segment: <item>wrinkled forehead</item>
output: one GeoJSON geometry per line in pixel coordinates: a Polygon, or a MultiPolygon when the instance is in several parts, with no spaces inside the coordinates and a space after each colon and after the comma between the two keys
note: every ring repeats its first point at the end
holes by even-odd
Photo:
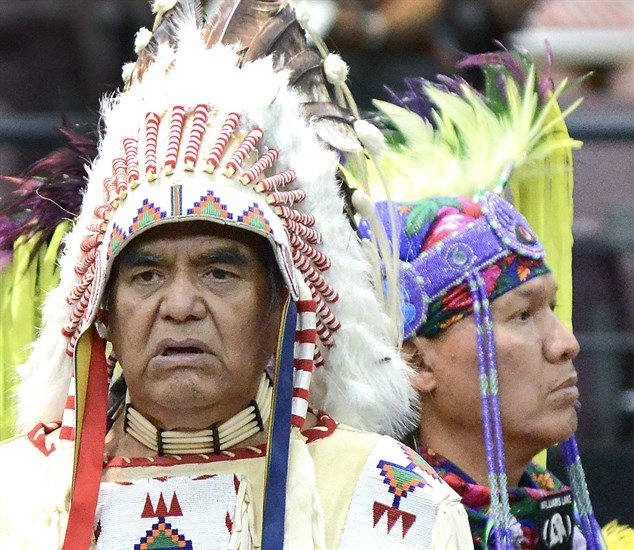
{"type": "Polygon", "coordinates": [[[209,220],[200,220],[184,219],[184,220],[155,224],[131,236],[110,260],[110,266],[105,283],[107,288],[112,285],[121,268],[131,267],[140,263],[159,260],[168,261],[170,254],[186,249],[191,256],[191,260],[196,261],[202,258],[223,258],[239,263],[256,263],[281,280],[281,275],[277,266],[274,248],[274,244],[260,234],[241,227],[237,227],[219,223],[209,220]]]}

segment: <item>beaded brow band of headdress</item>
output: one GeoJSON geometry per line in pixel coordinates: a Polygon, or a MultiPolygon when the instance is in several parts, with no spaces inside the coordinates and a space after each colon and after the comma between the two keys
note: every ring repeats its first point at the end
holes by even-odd
{"type": "MultiPolygon", "coordinates": [[[[207,157],[198,158],[206,130],[200,121],[201,113],[208,113],[208,107],[199,105],[189,112],[179,106],[173,108],[170,120],[168,148],[162,170],[158,169],[156,163],[156,146],[160,117],[155,113],[146,114],[146,159],[146,178],[149,185],[153,185],[159,171],[169,178],[177,167],[178,151],[183,140],[185,120],[191,119],[192,123],[184,157],[185,171],[192,172],[198,163],[202,163],[204,173],[212,175],[217,168],[224,166],[222,177],[238,179],[243,186],[251,188],[264,197],[265,203],[288,229],[291,253],[278,262],[287,282],[296,288],[297,282],[293,280],[293,263],[305,280],[316,309],[316,333],[324,350],[333,346],[332,335],[342,327],[329,306],[339,300],[339,294],[324,278],[322,273],[331,267],[330,259],[316,248],[323,240],[322,234],[314,228],[315,216],[295,209],[307,196],[303,189],[285,191],[283,187],[296,181],[295,171],[289,170],[265,176],[263,171],[272,167],[281,150],[268,148],[250,167],[245,163],[265,133],[260,127],[252,130],[242,139],[235,134],[240,116],[236,113],[229,114],[207,157]],[[234,148],[230,156],[227,151],[231,142],[234,148]]],[[[122,231],[116,223],[107,224],[117,209],[124,208],[129,192],[137,192],[139,163],[138,142],[132,138],[125,138],[123,144],[127,158],[115,158],[112,164],[116,174],[103,180],[108,199],[107,203],[95,209],[96,218],[87,228],[94,232],[82,240],[82,251],[86,254],[76,263],[75,272],[83,277],[67,297],[67,302],[74,305],[70,320],[62,329],[62,334],[69,338],[67,354],[73,356],[75,345],[83,329],[83,321],[92,315],[88,308],[97,264],[97,248],[102,245],[106,247],[108,260],[117,253],[128,238],[142,228],[135,225],[136,214],[132,219],[129,232],[122,231]]],[[[255,221],[266,231],[275,232],[267,226],[275,221],[271,216],[262,217],[262,207],[255,207],[255,221]]],[[[64,437],[72,437],[72,431],[67,429],[74,416],[72,406],[64,416],[64,437]]],[[[295,397],[305,403],[297,409],[294,422],[300,423],[308,406],[307,400],[299,396],[295,397]]],[[[315,367],[322,366],[321,352],[315,347],[315,367]]],[[[205,214],[205,205],[193,207],[192,215],[205,214]]],[[[232,216],[221,210],[218,214],[219,219],[232,216]]],[[[183,202],[187,189],[182,189],[178,200],[183,202]]],[[[243,222],[248,228],[249,221],[245,215],[243,222]]],[[[309,382],[302,381],[307,391],[309,382]]],[[[173,193],[164,187],[161,192],[173,193]]],[[[154,193],[155,198],[159,193],[158,188],[154,193]]]]}
{"type": "Polygon", "coordinates": [[[512,251],[534,259],[541,259],[545,256],[542,246],[524,218],[505,201],[491,193],[484,193],[481,198],[481,206],[483,215],[457,234],[451,235],[424,252],[411,262],[402,262],[403,287],[407,289],[404,301],[414,306],[416,314],[405,322],[404,335],[405,340],[416,335],[416,331],[425,321],[429,304],[452,288],[469,279],[469,277],[512,251]]]}

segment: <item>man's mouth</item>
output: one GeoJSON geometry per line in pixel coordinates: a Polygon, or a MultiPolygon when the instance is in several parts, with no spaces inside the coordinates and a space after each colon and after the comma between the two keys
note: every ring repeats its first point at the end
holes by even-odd
{"type": "Polygon", "coordinates": [[[193,346],[188,346],[184,347],[169,347],[160,355],[165,356],[177,355],[188,354],[201,354],[205,353],[201,348],[193,346]]]}
{"type": "Polygon", "coordinates": [[[211,354],[212,352],[209,346],[204,341],[191,338],[181,340],[177,340],[172,338],[167,338],[160,341],[155,350],[154,357],[167,357],[179,355],[194,355],[211,354]]]}

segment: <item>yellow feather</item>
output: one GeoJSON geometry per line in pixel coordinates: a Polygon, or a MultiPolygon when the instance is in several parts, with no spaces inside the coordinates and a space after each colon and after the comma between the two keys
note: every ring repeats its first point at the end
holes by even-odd
{"type": "Polygon", "coordinates": [[[0,341],[0,440],[14,436],[15,406],[13,393],[18,381],[16,367],[27,359],[29,352],[29,346],[35,339],[41,323],[41,315],[40,308],[47,294],[58,285],[59,271],[57,260],[62,237],[70,228],[70,223],[62,222],[56,229],[49,242],[41,245],[35,252],[35,245],[39,239],[37,234],[28,239],[20,238],[15,242],[12,261],[0,274],[0,341]]]}
{"type": "Polygon", "coordinates": [[[571,141],[556,101],[550,105],[550,112],[543,120],[549,124],[549,132],[541,137],[543,141],[542,147],[549,150],[549,154],[534,160],[516,169],[511,179],[510,184],[514,203],[527,219],[545,247],[547,261],[559,286],[556,313],[565,325],[572,330],[572,225],[574,213],[572,196],[573,190],[573,166],[572,153],[570,145],[579,146],[579,142],[571,141]]]}
{"type": "Polygon", "coordinates": [[[603,535],[606,545],[607,550],[630,550],[634,549],[634,529],[626,525],[619,525],[617,521],[613,520],[602,528],[603,535]]]}

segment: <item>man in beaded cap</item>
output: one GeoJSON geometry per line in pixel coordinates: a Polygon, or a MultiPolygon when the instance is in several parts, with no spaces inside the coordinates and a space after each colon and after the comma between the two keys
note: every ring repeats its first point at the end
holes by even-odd
{"type": "MultiPolygon", "coordinates": [[[[564,441],[572,449],[577,421],[577,374],[572,363],[580,348],[575,338],[554,313],[558,286],[543,259],[542,248],[527,222],[506,202],[490,193],[477,202],[460,197],[432,198],[398,206],[405,323],[403,352],[417,372],[413,384],[420,394],[421,412],[418,428],[412,433],[412,444],[461,496],[470,520],[474,543],[479,548],[536,548],[545,543],[564,548],[585,547],[586,543],[577,529],[571,490],[531,459],[543,449],[564,441]],[[501,487],[500,495],[490,487],[501,487]]],[[[594,527],[594,518],[583,518],[594,527]]]]}
{"type": "Polygon", "coordinates": [[[338,145],[363,156],[348,114],[325,96],[321,65],[303,45],[303,31],[285,2],[222,2],[208,15],[197,2],[155,3],[158,24],[130,74],[126,90],[103,102],[105,132],[89,174],[80,216],[66,239],[59,284],[44,304],[42,332],[21,372],[19,424],[28,433],[0,445],[0,469],[6,498],[0,502],[0,540],[10,548],[370,548],[462,548],[470,546],[466,516],[458,497],[416,453],[393,439],[361,429],[401,435],[411,426],[409,370],[391,342],[388,323],[369,279],[370,263],[345,214],[336,176],[338,145]]]}
{"type": "MultiPolygon", "coordinates": [[[[536,82],[533,62],[524,54],[511,52],[467,59],[466,63],[484,64],[488,95],[479,96],[463,82],[444,81],[443,86],[412,80],[399,105],[377,104],[389,123],[401,136],[383,160],[395,203],[378,203],[379,218],[395,242],[401,264],[403,354],[416,371],[413,382],[420,399],[419,424],[407,440],[461,496],[468,514],[476,549],[602,548],[601,535],[592,511],[575,438],[579,391],[573,361],[579,350],[578,342],[563,320],[569,311],[570,235],[572,183],[570,148],[576,145],[569,137],[556,101],[566,84],[551,92],[546,82],[536,82]],[[532,459],[546,448],[562,443],[570,488],[532,459]],[[527,219],[500,195],[513,174],[509,187],[516,203],[532,216],[547,242],[556,271],[544,263],[544,248],[527,219]]],[[[368,236],[372,231],[361,224],[361,233],[368,236]]]]}

